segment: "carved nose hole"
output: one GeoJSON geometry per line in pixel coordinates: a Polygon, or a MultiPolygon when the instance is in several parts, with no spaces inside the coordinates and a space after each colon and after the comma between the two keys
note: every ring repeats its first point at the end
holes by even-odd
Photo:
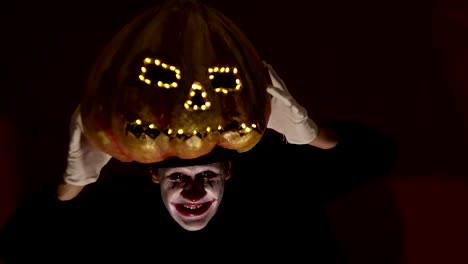
{"type": "Polygon", "coordinates": [[[196,105],[200,107],[205,104],[205,100],[203,99],[201,91],[198,90],[193,92],[196,94],[191,98],[191,102],[192,101],[194,105],[196,105]]]}
{"type": "Polygon", "coordinates": [[[200,110],[204,111],[209,109],[211,107],[211,103],[208,99],[207,97],[207,93],[204,87],[197,81],[195,81],[192,85],[187,98],[184,104],[184,106],[187,110],[192,111],[196,111],[200,110]]]}

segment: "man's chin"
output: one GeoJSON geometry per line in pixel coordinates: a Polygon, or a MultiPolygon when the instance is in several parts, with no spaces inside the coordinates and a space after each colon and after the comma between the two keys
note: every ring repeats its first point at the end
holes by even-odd
{"type": "Polygon", "coordinates": [[[200,224],[188,224],[179,223],[182,228],[188,231],[199,231],[203,229],[207,226],[208,223],[200,224]]]}
{"type": "Polygon", "coordinates": [[[211,219],[214,215],[215,212],[213,212],[209,211],[204,214],[199,216],[185,216],[177,213],[177,217],[174,217],[174,220],[183,228],[188,231],[197,231],[201,230],[207,226],[211,219]]]}

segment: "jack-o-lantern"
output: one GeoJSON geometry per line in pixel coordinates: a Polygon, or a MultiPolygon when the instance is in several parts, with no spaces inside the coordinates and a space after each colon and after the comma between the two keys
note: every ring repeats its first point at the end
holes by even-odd
{"type": "Polygon", "coordinates": [[[81,113],[86,137],[99,148],[119,160],[146,163],[159,162],[171,156],[189,160],[209,153],[216,145],[241,152],[249,150],[259,141],[265,130],[270,110],[269,96],[266,91],[267,79],[262,62],[250,42],[233,23],[219,12],[205,5],[189,0],[173,0],[143,14],[122,29],[111,41],[97,61],[90,74],[84,98],[81,104],[81,113]]]}

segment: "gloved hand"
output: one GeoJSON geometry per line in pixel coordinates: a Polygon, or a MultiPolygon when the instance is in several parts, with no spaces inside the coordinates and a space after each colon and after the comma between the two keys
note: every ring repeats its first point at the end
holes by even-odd
{"type": "Polygon", "coordinates": [[[67,165],[63,178],[64,182],[58,187],[58,198],[61,200],[69,200],[75,197],[82,190],[84,186],[94,182],[98,179],[102,168],[108,163],[111,158],[111,156],[99,150],[87,140],[83,133],[83,127],[80,110],[80,106],[78,106],[71,118],[70,129],[70,140],[68,152],[67,165]]]}
{"type": "Polygon", "coordinates": [[[284,82],[278,76],[272,67],[272,66],[264,62],[265,67],[267,68],[272,82],[272,85],[267,86],[267,92],[272,96],[271,101],[271,112],[267,127],[276,131],[284,135],[287,141],[292,144],[297,144],[299,145],[311,143],[317,136],[318,132],[318,127],[313,120],[308,117],[307,110],[296,101],[289,92],[284,82]]]}

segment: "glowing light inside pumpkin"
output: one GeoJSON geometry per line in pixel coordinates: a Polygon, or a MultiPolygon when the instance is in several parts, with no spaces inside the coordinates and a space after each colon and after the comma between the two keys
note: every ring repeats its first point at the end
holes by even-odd
{"type": "Polygon", "coordinates": [[[140,75],[139,74],[139,79],[149,85],[153,84],[154,86],[168,88],[178,88],[178,82],[181,78],[181,71],[176,66],[170,65],[161,61],[160,59],[156,59],[147,57],[144,60],[140,75]]]}

